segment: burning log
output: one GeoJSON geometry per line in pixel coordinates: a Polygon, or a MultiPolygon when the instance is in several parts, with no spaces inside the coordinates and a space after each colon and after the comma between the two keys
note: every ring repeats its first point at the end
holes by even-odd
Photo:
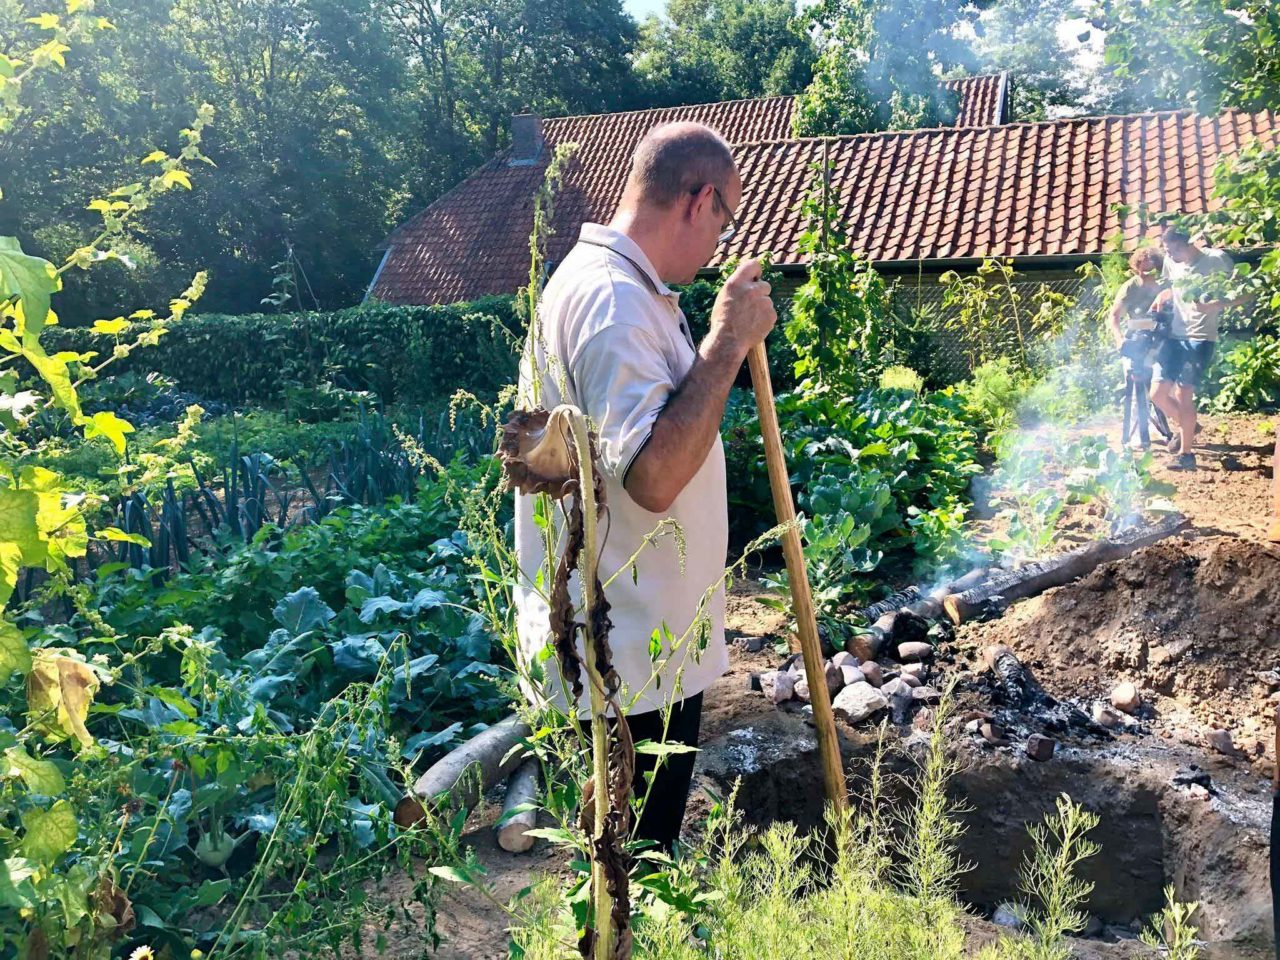
{"type": "Polygon", "coordinates": [[[930,621],[943,616],[943,598],[981,582],[987,572],[985,568],[972,571],[959,579],[940,586],[922,596],[919,587],[910,587],[864,609],[860,615],[865,620],[874,620],[871,625],[848,641],[847,650],[864,662],[877,660],[887,649],[896,650],[901,643],[924,642],[930,621]]]}
{"type": "Polygon", "coordinates": [[[411,826],[426,818],[422,803],[440,803],[445,806],[471,808],[478,802],[481,794],[510,774],[521,763],[521,751],[516,749],[521,741],[530,735],[530,727],[514,715],[492,726],[452,751],[426,771],[415,783],[412,796],[406,797],[397,804],[394,821],[401,826],[411,826]]]}
{"type": "Polygon", "coordinates": [[[537,807],[531,807],[536,801],[538,792],[540,767],[536,758],[529,758],[512,774],[508,782],[503,807],[503,815],[497,830],[497,841],[500,848],[508,852],[523,853],[531,849],[535,839],[526,832],[536,827],[537,807]],[[524,805],[531,805],[528,809],[516,810],[524,805]]]}
{"type": "Polygon", "coordinates": [[[1185,516],[1173,514],[1155,523],[1136,528],[1113,537],[1096,541],[1077,549],[1041,562],[1030,563],[1015,571],[995,577],[978,586],[946,596],[942,604],[947,615],[956,626],[979,617],[998,602],[1008,603],[1033,596],[1084,576],[1103,563],[1121,559],[1174,533],[1186,523],[1185,516]]]}

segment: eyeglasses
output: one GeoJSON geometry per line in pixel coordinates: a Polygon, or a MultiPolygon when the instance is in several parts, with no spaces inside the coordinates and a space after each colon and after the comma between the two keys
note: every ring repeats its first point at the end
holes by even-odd
{"type": "MultiPolygon", "coordinates": [[[[717,244],[725,243],[735,236],[738,225],[731,209],[717,186],[711,184],[716,200],[726,213],[727,219],[726,225],[717,237],[717,244]]],[[[691,188],[691,194],[698,194],[706,184],[691,188]]]]}

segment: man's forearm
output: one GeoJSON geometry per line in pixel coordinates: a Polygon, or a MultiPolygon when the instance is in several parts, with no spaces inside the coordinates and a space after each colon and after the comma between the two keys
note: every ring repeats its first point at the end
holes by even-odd
{"type": "Polygon", "coordinates": [[[627,492],[641,507],[656,513],[665,511],[702,466],[718,434],[730,390],[745,357],[739,344],[727,338],[718,338],[707,336],[700,346],[697,359],[654,423],[648,441],[632,463],[624,481],[627,492]]]}

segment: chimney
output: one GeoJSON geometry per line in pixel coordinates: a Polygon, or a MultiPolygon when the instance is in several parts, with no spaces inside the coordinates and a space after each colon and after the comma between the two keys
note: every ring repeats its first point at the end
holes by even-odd
{"type": "Polygon", "coordinates": [[[544,143],[541,119],[536,114],[527,113],[514,115],[512,119],[512,148],[509,166],[524,166],[536,164],[541,155],[544,143]]]}

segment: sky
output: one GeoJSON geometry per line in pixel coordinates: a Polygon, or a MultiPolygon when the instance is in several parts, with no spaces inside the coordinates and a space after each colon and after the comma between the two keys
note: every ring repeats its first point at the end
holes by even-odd
{"type": "Polygon", "coordinates": [[[651,14],[660,14],[665,6],[665,0],[625,0],[624,7],[630,14],[638,20],[643,20],[651,14]]]}

